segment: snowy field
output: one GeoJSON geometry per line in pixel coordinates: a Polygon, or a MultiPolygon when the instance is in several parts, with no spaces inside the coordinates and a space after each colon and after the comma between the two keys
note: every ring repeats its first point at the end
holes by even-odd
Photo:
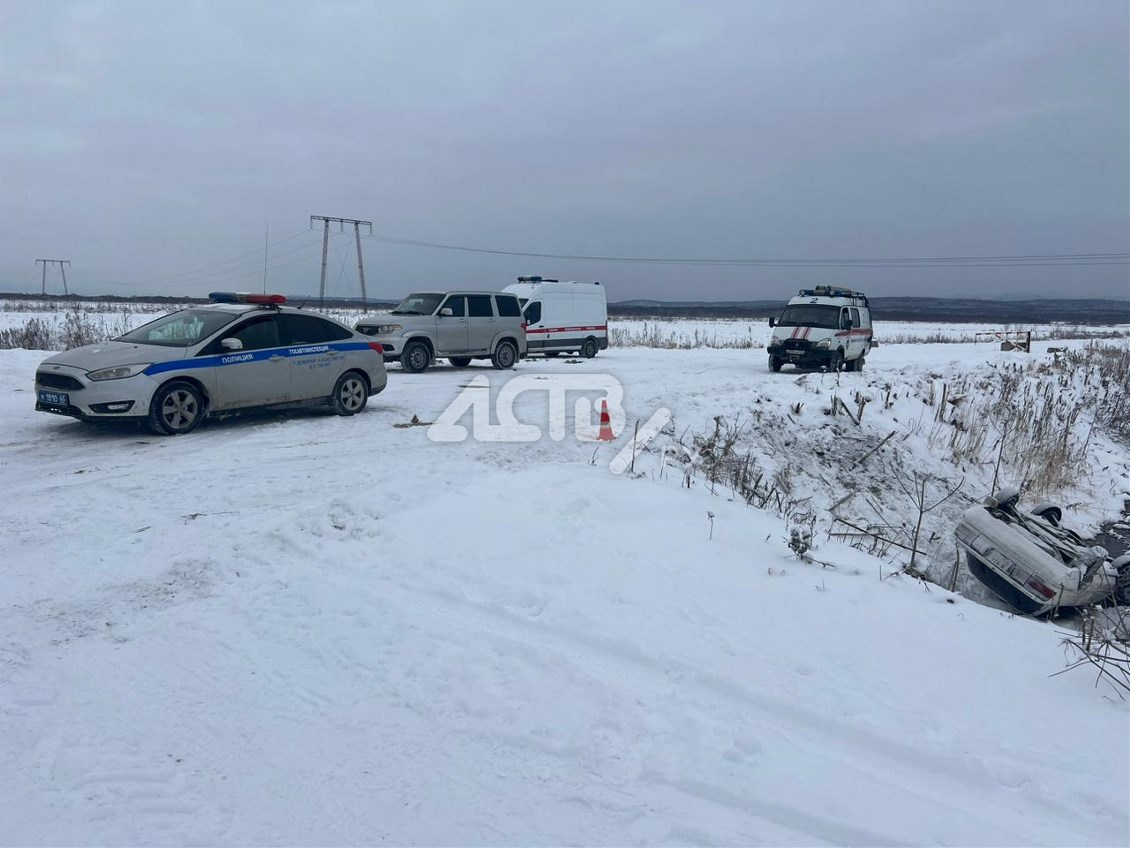
{"type": "MultiPolygon", "coordinates": [[[[1052,345],[1084,354],[1087,341],[1040,341],[1030,355],[972,343],[880,345],[861,374],[769,373],[762,349],[614,347],[592,360],[522,361],[514,372],[440,367],[414,376],[390,367],[389,387],[353,420],[309,412],[209,422],[187,437],[158,438],[129,425],[94,427],[33,411],[32,376],[44,352],[0,349],[0,478],[8,503],[0,519],[0,845],[1127,845],[1130,841],[1130,707],[1088,670],[1055,675],[1072,659],[1062,624],[1026,620],[900,573],[906,553],[847,545],[829,511],[902,540],[915,517],[899,490],[927,472],[936,495],[965,480],[956,496],[926,521],[929,546],[944,567],[953,515],[986,493],[994,472],[992,444],[961,446],[979,418],[978,391],[1014,378],[1018,409],[1066,416],[1071,480],[1053,480],[1018,454],[1005,471],[1040,483],[1087,532],[1117,517],[1130,493],[1130,450],[1093,425],[1102,388],[1083,368],[1056,371],[1052,345]],[[489,378],[491,397],[513,376],[610,375],[622,383],[628,428],[667,408],[675,423],[637,458],[635,473],[613,474],[608,465],[631,433],[611,444],[563,441],[434,443],[419,422],[433,422],[478,373],[489,378]],[[759,510],[675,457],[718,418],[741,428],[738,447],[772,482],[776,500],[759,510]],[[814,527],[817,562],[799,560],[786,544],[791,527],[814,527]]],[[[765,343],[765,323],[677,322],[665,334],[708,332],[765,343]]],[[[546,399],[533,392],[518,397],[517,418],[545,427],[546,399]]],[[[0,314],[0,329],[24,324],[29,313],[0,314]]]]}
{"type": "MultiPolygon", "coordinates": [[[[614,318],[609,321],[610,342],[616,347],[648,346],[667,349],[710,348],[765,348],[772,333],[766,320],[728,319],[656,319],[614,318]]],[[[104,303],[79,301],[77,311],[65,302],[0,300],[0,332],[20,327],[31,321],[40,321],[53,335],[60,336],[77,317],[85,327],[107,338],[117,335],[176,308],[175,304],[141,302],[110,305],[104,303]]],[[[894,342],[978,343],[978,334],[987,332],[1032,333],[1033,340],[1054,341],[1062,339],[1130,338],[1130,324],[1081,326],[1063,323],[1026,325],[923,322],[888,322],[876,320],[875,337],[882,344],[894,342]]],[[[364,314],[359,309],[327,309],[322,311],[352,326],[364,314]]],[[[982,337],[979,343],[990,344],[992,340],[982,337]]],[[[376,309],[366,314],[380,314],[376,309]]]]}

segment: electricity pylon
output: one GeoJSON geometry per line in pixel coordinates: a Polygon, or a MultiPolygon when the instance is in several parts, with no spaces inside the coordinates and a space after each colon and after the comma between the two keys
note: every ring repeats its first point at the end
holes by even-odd
{"type": "Polygon", "coordinates": [[[49,259],[36,259],[36,264],[42,263],[43,267],[41,294],[46,294],[46,271],[48,264],[58,264],[61,272],[64,291],[64,295],[69,294],[67,287],[65,272],[65,266],[71,264],[69,260],[49,259]]]}
{"type": "Polygon", "coordinates": [[[319,220],[324,222],[323,233],[323,243],[319,297],[320,308],[324,306],[326,269],[328,252],[329,227],[331,222],[340,223],[342,233],[346,224],[352,224],[355,231],[355,236],[361,295],[363,308],[367,313],[367,299],[359,228],[363,225],[369,227],[369,235],[372,236],[372,222],[334,217],[311,215],[311,229],[314,225],[314,221],[319,220]]]}

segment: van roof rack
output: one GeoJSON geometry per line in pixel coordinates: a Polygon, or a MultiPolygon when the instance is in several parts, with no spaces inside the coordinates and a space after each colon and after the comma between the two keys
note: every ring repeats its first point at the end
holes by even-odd
{"type": "Polygon", "coordinates": [[[865,304],[868,298],[862,293],[844,287],[836,286],[822,285],[809,289],[801,289],[799,293],[802,296],[814,296],[833,297],[856,298],[861,299],[865,304]]]}
{"type": "Polygon", "coordinates": [[[559,282],[559,279],[545,278],[535,275],[529,276],[517,276],[517,282],[537,283],[546,282],[559,282]]]}

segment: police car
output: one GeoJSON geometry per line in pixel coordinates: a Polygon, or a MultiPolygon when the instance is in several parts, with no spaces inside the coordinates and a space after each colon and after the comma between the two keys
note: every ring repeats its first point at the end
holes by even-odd
{"type": "Polygon", "coordinates": [[[77,348],[50,357],[40,365],[35,376],[36,410],[89,421],[134,420],[145,422],[156,434],[175,435],[190,432],[207,416],[259,408],[324,405],[338,415],[351,416],[363,410],[369,397],[383,391],[387,378],[380,346],[336,321],[286,306],[282,295],[217,292],[210,295],[211,304],[189,307],[157,319],[111,341],[77,348]]]}

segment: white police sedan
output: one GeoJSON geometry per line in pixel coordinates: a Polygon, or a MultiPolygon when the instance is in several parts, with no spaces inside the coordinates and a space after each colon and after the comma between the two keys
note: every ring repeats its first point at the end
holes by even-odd
{"type": "Polygon", "coordinates": [[[48,358],[38,368],[35,379],[36,409],[88,421],[141,420],[158,434],[187,434],[209,415],[263,408],[326,405],[336,414],[349,416],[363,410],[369,397],[385,389],[387,377],[379,344],[333,320],[286,306],[284,296],[217,292],[210,295],[211,304],[191,307],[166,315],[111,341],[72,349],[48,358]]]}

